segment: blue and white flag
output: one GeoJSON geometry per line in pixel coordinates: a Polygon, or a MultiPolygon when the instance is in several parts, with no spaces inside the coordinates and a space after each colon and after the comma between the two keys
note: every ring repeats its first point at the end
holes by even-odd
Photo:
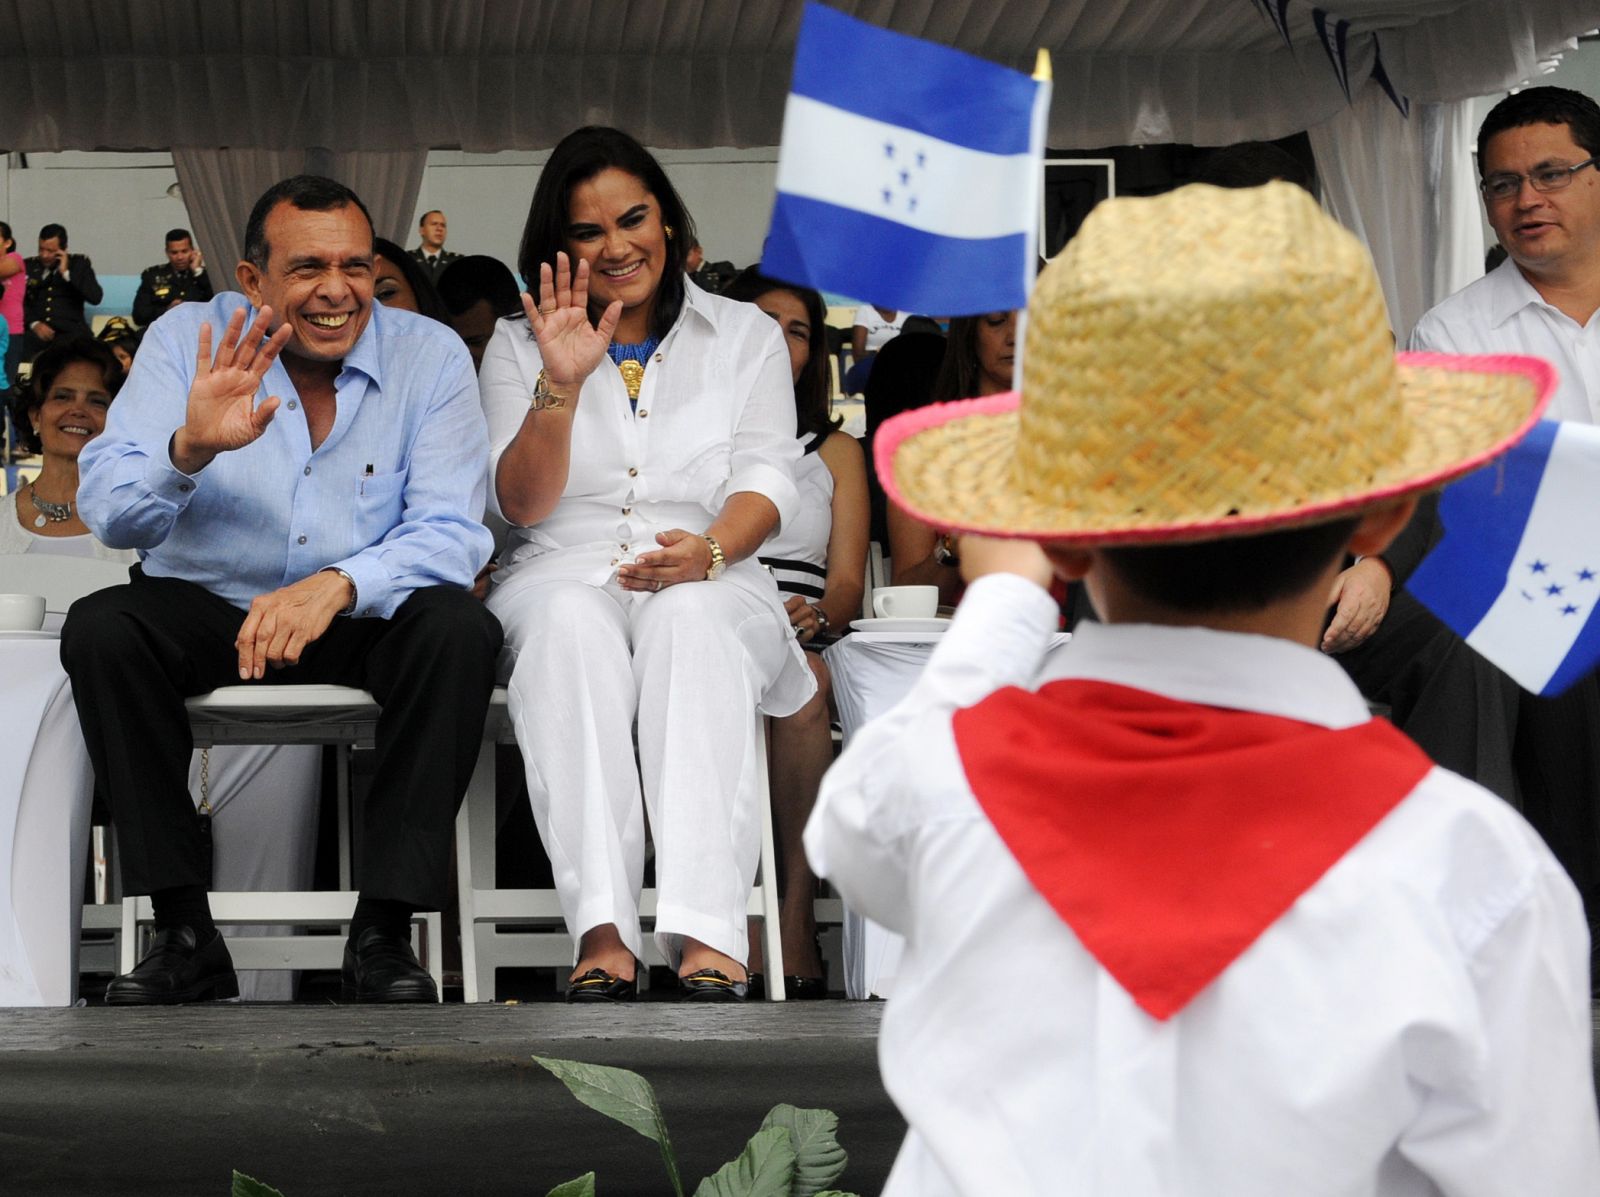
{"type": "Polygon", "coordinates": [[[786,110],[774,211],[762,263],[764,273],[893,309],[944,316],[1023,308],[1033,279],[1048,84],[955,50],[887,31],[811,2],[804,11],[786,110]]]}
{"type": "Polygon", "coordinates": [[[1594,496],[1600,492],[1600,426],[1542,420],[1523,441],[1502,458],[1446,488],[1439,501],[1444,537],[1408,580],[1408,589],[1473,648],[1528,690],[1546,696],[1558,694],[1600,666],[1600,521],[1594,517],[1594,496]]]}

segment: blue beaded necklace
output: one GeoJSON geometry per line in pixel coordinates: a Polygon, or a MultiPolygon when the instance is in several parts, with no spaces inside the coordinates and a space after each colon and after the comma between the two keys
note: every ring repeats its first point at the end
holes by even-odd
{"type": "Polygon", "coordinates": [[[660,344],[660,337],[649,337],[643,341],[632,344],[619,344],[614,342],[607,347],[607,354],[622,374],[629,396],[631,407],[636,410],[646,364],[660,344]]]}

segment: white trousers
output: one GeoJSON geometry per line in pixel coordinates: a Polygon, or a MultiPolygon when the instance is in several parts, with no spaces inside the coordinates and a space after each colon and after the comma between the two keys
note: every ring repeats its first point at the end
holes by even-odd
{"type": "Polygon", "coordinates": [[[741,961],[747,957],[746,909],[759,858],[760,819],[754,738],[760,727],[757,705],[793,653],[769,602],[726,581],[679,584],[650,595],[524,574],[498,586],[488,603],[505,628],[510,717],[523,756],[535,822],[551,859],[562,911],[575,943],[596,925],[614,924],[627,948],[640,958],[643,944],[638,912],[646,844],[645,814],[653,835],[658,901],[654,938],[663,956],[676,968],[685,935],[741,961]],[[636,769],[633,732],[636,721],[638,754],[636,769]]]}

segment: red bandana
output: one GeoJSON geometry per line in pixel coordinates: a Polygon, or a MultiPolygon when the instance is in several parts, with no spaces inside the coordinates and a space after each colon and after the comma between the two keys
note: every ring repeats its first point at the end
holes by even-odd
{"type": "Polygon", "coordinates": [[[954,716],[954,734],[968,782],[988,817],[1029,879],[1102,966],[1154,1017],[1165,1020],[1194,998],[1413,789],[1432,766],[1426,755],[1390,725],[1377,719],[1340,731],[1281,717],[1190,704],[1104,682],[1070,680],[1048,684],[1037,692],[1005,689],[954,716]]]}

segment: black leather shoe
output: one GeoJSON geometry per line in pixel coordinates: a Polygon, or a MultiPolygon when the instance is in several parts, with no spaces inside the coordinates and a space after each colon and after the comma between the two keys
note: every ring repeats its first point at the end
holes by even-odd
{"type": "Polygon", "coordinates": [[[189,926],[176,926],[155,932],[150,950],[130,973],[114,978],[105,990],[106,1005],[162,1005],[237,998],[239,994],[237,978],[229,952],[220,933],[214,929],[206,943],[197,946],[195,933],[189,926]]]}
{"type": "Polygon", "coordinates": [[[731,981],[723,972],[707,968],[680,977],[681,997],[683,1001],[704,1002],[742,1002],[746,1000],[749,988],[748,983],[731,981]]]}
{"type": "Polygon", "coordinates": [[[342,966],[342,996],[345,1001],[381,1003],[432,1003],[438,1001],[438,992],[432,977],[421,967],[406,936],[392,934],[376,926],[367,928],[353,944],[347,943],[342,966]]]}
{"type": "Polygon", "coordinates": [[[609,973],[603,969],[595,967],[569,982],[565,1000],[570,1003],[610,1003],[634,1000],[637,992],[636,979],[624,979],[609,973]]]}

